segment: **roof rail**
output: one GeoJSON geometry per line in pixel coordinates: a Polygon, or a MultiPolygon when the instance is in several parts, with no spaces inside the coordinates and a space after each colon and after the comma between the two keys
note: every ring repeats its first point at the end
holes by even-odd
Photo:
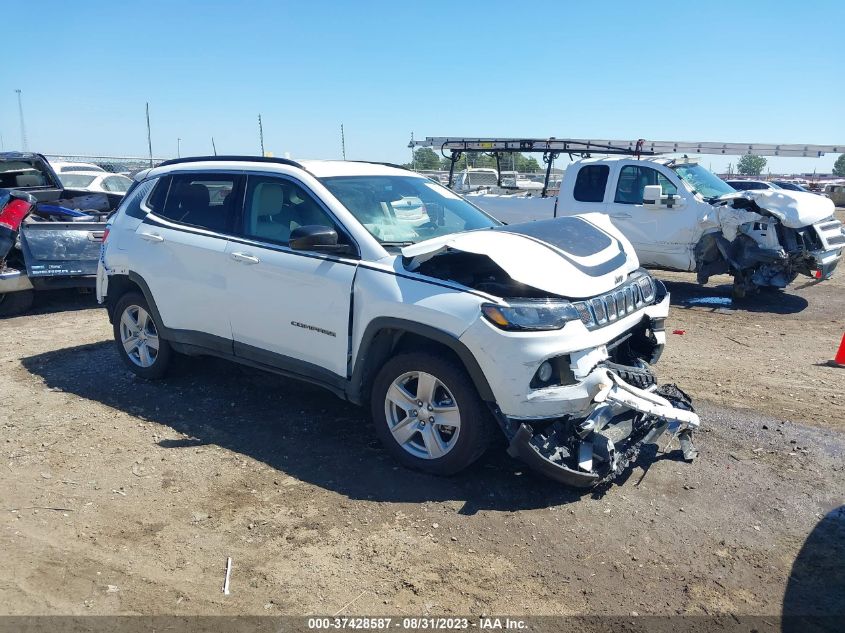
{"type": "Polygon", "coordinates": [[[300,163],[289,159],[272,157],[252,156],[242,155],[216,155],[212,156],[203,156],[187,157],[167,160],[159,164],[158,167],[195,162],[228,161],[261,162],[287,165],[305,169],[300,163]]]}

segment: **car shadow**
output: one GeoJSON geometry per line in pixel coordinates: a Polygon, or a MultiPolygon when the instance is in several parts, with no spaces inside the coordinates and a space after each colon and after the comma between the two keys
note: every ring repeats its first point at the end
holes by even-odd
{"type": "Polygon", "coordinates": [[[782,613],[782,630],[786,633],[808,633],[842,631],[845,620],[845,506],[839,506],[821,519],[808,536],[793,564],[785,592],[782,613]]]}
{"type": "Polygon", "coordinates": [[[93,309],[99,308],[94,291],[90,289],[73,288],[73,289],[39,290],[35,292],[33,307],[21,314],[0,317],[0,321],[7,319],[30,315],[47,314],[93,309]]]}
{"type": "Polygon", "coordinates": [[[740,300],[731,299],[732,284],[702,287],[696,283],[662,280],[670,293],[670,302],[673,307],[684,309],[709,309],[714,312],[732,312],[739,311],[755,313],[794,314],[803,311],[810,303],[803,297],[778,290],[765,290],[740,300]]]}
{"type": "Polygon", "coordinates": [[[503,437],[480,461],[455,477],[441,478],[399,467],[377,440],[364,410],[337,398],[319,387],[215,358],[205,357],[193,358],[179,357],[174,371],[163,381],[149,382],[136,377],[122,365],[111,341],[58,350],[21,359],[26,370],[43,378],[46,385],[168,427],[184,436],[178,439],[162,439],[157,445],[164,450],[178,450],[212,443],[262,462],[284,474],[358,500],[392,502],[463,501],[460,514],[473,514],[480,510],[510,511],[555,506],[579,500],[586,492],[573,491],[531,472],[523,464],[506,456],[503,437]]]}

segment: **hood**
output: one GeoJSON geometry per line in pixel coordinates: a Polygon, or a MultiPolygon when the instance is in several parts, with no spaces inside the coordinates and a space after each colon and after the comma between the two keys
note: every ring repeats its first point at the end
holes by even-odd
{"type": "Polygon", "coordinates": [[[513,280],[549,294],[570,298],[585,298],[612,290],[640,266],[632,246],[612,224],[606,215],[594,213],[458,233],[428,240],[402,248],[402,254],[406,259],[406,269],[415,270],[422,264],[443,254],[458,252],[487,256],[513,280]]]}
{"type": "Polygon", "coordinates": [[[738,198],[744,198],[752,201],[759,207],[778,219],[785,226],[791,228],[800,228],[811,225],[828,218],[834,214],[834,204],[830,199],[812,193],[783,190],[753,190],[740,192],[723,196],[721,200],[732,200],[738,198]]]}

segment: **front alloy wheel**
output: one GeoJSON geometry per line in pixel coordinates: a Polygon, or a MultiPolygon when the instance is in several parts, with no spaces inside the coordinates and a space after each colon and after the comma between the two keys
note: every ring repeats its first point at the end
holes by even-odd
{"type": "Polygon", "coordinates": [[[489,443],[491,426],[489,410],[479,396],[473,383],[460,363],[445,353],[436,355],[426,352],[410,351],[390,358],[375,376],[370,397],[371,412],[376,433],[384,446],[400,463],[412,468],[439,475],[450,475],[462,470],[482,455],[489,443]]]}
{"type": "Polygon", "coordinates": [[[391,385],[385,397],[384,403],[386,420],[396,443],[413,456],[424,459],[436,459],[444,456],[455,446],[460,435],[461,423],[460,411],[454,397],[446,386],[433,375],[422,371],[412,371],[399,376],[391,385]]]}

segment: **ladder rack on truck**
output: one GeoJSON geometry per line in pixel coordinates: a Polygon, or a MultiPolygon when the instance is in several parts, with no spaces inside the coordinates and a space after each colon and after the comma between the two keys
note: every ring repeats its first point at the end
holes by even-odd
{"type": "MultiPolygon", "coordinates": [[[[652,156],[662,154],[683,154],[738,155],[751,154],[763,156],[804,157],[820,157],[827,153],[845,153],[845,145],[775,144],[700,142],[625,140],[560,139],[552,137],[546,139],[530,138],[428,137],[411,141],[409,147],[426,147],[439,148],[443,156],[450,159],[449,180],[448,186],[452,187],[455,164],[464,153],[485,153],[495,156],[498,174],[502,154],[513,153],[543,153],[543,162],[547,165],[543,189],[541,195],[546,198],[553,160],[563,153],[587,157],[593,154],[612,155],[652,156]]],[[[501,175],[498,183],[501,187],[501,175]]]]}

